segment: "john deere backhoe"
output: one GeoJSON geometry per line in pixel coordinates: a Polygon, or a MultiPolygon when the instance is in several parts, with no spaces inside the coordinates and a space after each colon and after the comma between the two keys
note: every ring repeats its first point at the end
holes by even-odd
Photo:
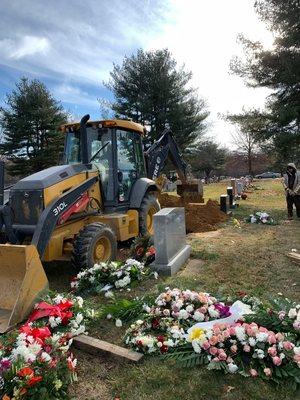
{"type": "MultiPolygon", "coordinates": [[[[90,122],[88,114],[77,124],[64,125],[62,129],[65,133],[64,165],[55,166],[39,172],[20,180],[10,189],[8,199],[0,207],[0,233],[1,237],[0,254],[0,332],[3,332],[26,317],[36,300],[49,285],[41,261],[70,260],[78,270],[89,267],[98,262],[115,259],[117,254],[117,241],[124,241],[137,236],[153,233],[153,216],[161,208],[157,199],[159,188],[154,179],[160,174],[169,154],[182,175],[186,177],[186,165],[182,160],[171,133],[167,131],[162,135],[162,139],[149,148],[145,157],[142,144],[143,126],[127,120],[111,120],[90,122]]],[[[0,189],[0,202],[3,197],[3,185],[0,189]]],[[[190,188],[195,191],[195,185],[190,188]]]]}

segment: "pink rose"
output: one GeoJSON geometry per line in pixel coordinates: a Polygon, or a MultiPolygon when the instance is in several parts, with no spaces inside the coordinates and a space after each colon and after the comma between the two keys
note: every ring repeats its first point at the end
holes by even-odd
{"type": "Polygon", "coordinates": [[[255,334],[255,333],[252,328],[251,326],[247,326],[246,328],[246,332],[248,336],[254,336],[255,334]]]}
{"type": "Polygon", "coordinates": [[[284,339],[284,335],[281,333],[276,333],[276,335],[275,336],[278,341],[283,341],[284,339]]]}
{"type": "Polygon", "coordinates": [[[270,377],[272,374],[272,372],[270,368],[264,368],[264,372],[267,377],[270,377]]]}
{"type": "Polygon", "coordinates": [[[235,327],[230,327],[229,330],[230,336],[235,336],[235,327]]]}
{"type": "Polygon", "coordinates": [[[275,344],[277,340],[276,341],[276,337],[274,333],[270,333],[272,334],[269,334],[268,339],[268,343],[271,344],[275,344]]]}
{"type": "Polygon", "coordinates": [[[201,306],[203,307],[201,307],[198,309],[201,313],[205,314],[207,311],[207,307],[201,306]]]}
{"type": "Polygon", "coordinates": [[[227,358],[227,356],[225,352],[223,351],[225,350],[220,350],[218,354],[218,357],[221,361],[225,361],[227,358]]]}
{"type": "Polygon", "coordinates": [[[254,377],[255,377],[259,374],[258,373],[255,369],[251,368],[253,369],[249,369],[251,370],[249,371],[251,376],[254,377]]]}
{"type": "Polygon", "coordinates": [[[278,366],[281,365],[282,361],[280,357],[276,356],[272,358],[272,360],[274,364],[274,365],[278,366]]]}
{"type": "Polygon", "coordinates": [[[294,361],[298,363],[299,361],[300,363],[300,354],[296,354],[296,356],[295,354],[293,358],[294,360],[294,361]]]}
{"type": "Polygon", "coordinates": [[[233,363],[233,359],[230,357],[228,357],[226,361],[228,364],[231,363],[233,363]]]}
{"type": "Polygon", "coordinates": [[[211,360],[214,362],[218,362],[221,360],[217,357],[215,357],[211,360]]]}
{"type": "Polygon", "coordinates": [[[230,348],[231,352],[236,353],[237,351],[237,346],[236,345],[232,345],[230,348]]]}
{"type": "Polygon", "coordinates": [[[279,319],[282,320],[283,320],[286,314],[284,311],[280,311],[278,314],[279,319]]]}
{"type": "Polygon", "coordinates": [[[210,347],[209,352],[211,355],[216,355],[218,353],[218,349],[217,348],[213,346],[214,347],[210,347]]]}
{"type": "Polygon", "coordinates": [[[210,345],[214,346],[215,345],[218,343],[218,338],[216,336],[212,336],[209,340],[210,345]]]}
{"type": "Polygon", "coordinates": [[[300,321],[295,321],[293,324],[294,329],[296,330],[300,330],[300,321]]]}
{"type": "Polygon", "coordinates": [[[251,348],[249,345],[244,345],[243,350],[246,352],[250,352],[251,348]]]}
{"type": "Polygon", "coordinates": [[[259,332],[267,333],[268,331],[268,329],[264,327],[259,327],[259,332]]]}
{"type": "Polygon", "coordinates": [[[206,341],[202,343],[202,348],[205,350],[209,349],[210,345],[208,341],[206,341]]]}
{"type": "Polygon", "coordinates": [[[277,353],[276,347],[270,347],[268,350],[268,354],[272,356],[270,357],[274,357],[278,354],[277,353]]]}
{"type": "Polygon", "coordinates": [[[230,337],[230,333],[228,329],[224,331],[223,332],[223,337],[226,339],[230,337]]]}
{"type": "Polygon", "coordinates": [[[294,346],[294,344],[288,341],[284,341],[283,344],[284,349],[287,350],[292,350],[294,346]]]}

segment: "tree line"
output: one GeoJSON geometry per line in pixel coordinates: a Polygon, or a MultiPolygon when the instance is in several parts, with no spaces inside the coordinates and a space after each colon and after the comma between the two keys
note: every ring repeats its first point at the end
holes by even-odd
{"type": "MultiPolygon", "coordinates": [[[[232,138],[238,150],[231,152],[217,144],[213,138],[207,137],[207,118],[209,114],[208,108],[203,98],[198,95],[198,89],[191,85],[192,73],[183,66],[178,66],[168,49],[149,51],[139,49],[137,53],[125,58],[120,65],[114,64],[111,72],[109,81],[104,83],[114,96],[114,102],[104,104],[112,118],[128,118],[147,126],[146,142],[153,143],[165,128],[170,128],[174,133],[177,143],[197,175],[206,175],[226,173],[226,164],[239,161],[240,169],[244,170],[244,163],[248,174],[253,174],[257,168],[256,161],[268,154],[266,165],[281,171],[288,161],[300,162],[300,15],[299,0],[258,0],[255,4],[255,9],[258,15],[268,26],[275,36],[274,46],[271,50],[265,50],[260,43],[254,43],[241,35],[239,39],[245,50],[245,60],[233,58],[230,67],[233,73],[243,78],[247,85],[253,87],[266,87],[272,89],[272,94],[267,98],[265,109],[242,109],[241,113],[222,116],[237,127],[237,132],[232,138]]],[[[2,132],[2,139],[0,143],[0,155],[6,156],[10,162],[9,171],[14,176],[23,176],[59,163],[58,155],[63,146],[64,137],[57,129],[59,125],[68,121],[70,117],[41,81],[22,78],[16,85],[15,89],[7,95],[4,107],[0,108],[0,124],[2,132]]]]}

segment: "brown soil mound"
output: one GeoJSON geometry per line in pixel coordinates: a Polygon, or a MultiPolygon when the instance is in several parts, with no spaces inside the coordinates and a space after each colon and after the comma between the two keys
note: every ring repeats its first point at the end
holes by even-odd
{"type": "Polygon", "coordinates": [[[214,230],[218,229],[218,224],[227,220],[227,215],[220,211],[219,204],[215,201],[209,200],[206,204],[194,203],[189,203],[180,197],[177,197],[166,193],[162,193],[159,197],[159,201],[162,207],[185,207],[186,221],[186,228],[188,233],[195,232],[202,232],[214,230]]]}

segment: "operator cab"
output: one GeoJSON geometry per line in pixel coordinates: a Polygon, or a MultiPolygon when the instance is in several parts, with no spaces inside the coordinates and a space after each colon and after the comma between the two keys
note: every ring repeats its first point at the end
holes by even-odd
{"type": "MultiPolygon", "coordinates": [[[[143,127],[139,124],[123,120],[88,122],[85,127],[87,153],[86,158],[93,167],[98,169],[100,175],[102,196],[106,207],[127,206],[129,203],[131,190],[136,180],[147,176],[145,162],[143,152],[142,139],[143,127]]],[[[65,126],[66,137],[65,142],[65,149],[64,164],[77,164],[82,163],[82,127],[78,124],[65,126]]]]}

